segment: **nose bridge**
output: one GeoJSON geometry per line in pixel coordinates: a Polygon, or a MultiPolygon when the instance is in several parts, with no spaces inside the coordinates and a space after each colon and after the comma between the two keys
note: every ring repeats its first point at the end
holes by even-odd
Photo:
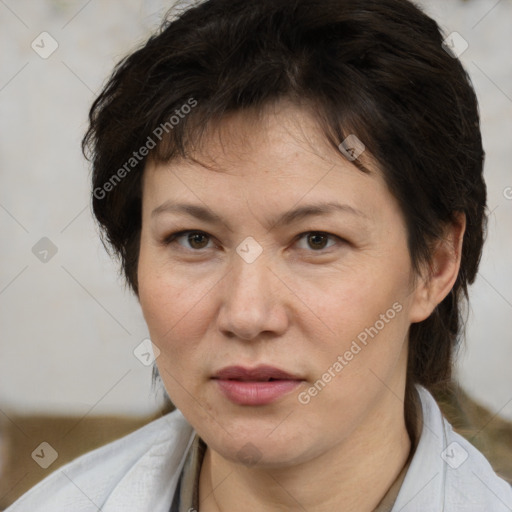
{"type": "Polygon", "coordinates": [[[223,287],[222,305],[219,314],[219,328],[226,333],[228,332],[240,338],[249,340],[254,338],[264,331],[280,332],[286,325],[286,315],[274,282],[275,278],[270,268],[270,261],[263,255],[259,255],[255,260],[248,260],[238,254],[233,254],[232,268],[223,287]]]}

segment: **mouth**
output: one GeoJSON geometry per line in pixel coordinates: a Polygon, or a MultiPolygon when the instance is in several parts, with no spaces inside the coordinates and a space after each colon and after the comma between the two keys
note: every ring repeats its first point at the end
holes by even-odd
{"type": "Polygon", "coordinates": [[[217,383],[218,388],[225,397],[232,402],[238,405],[265,405],[275,401],[292,391],[305,380],[301,377],[287,372],[275,367],[262,365],[252,369],[239,366],[234,366],[226,367],[216,373],[212,379],[217,383]]]}
{"type": "Polygon", "coordinates": [[[231,366],[223,368],[214,375],[214,379],[230,380],[263,382],[279,380],[304,380],[300,377],[289,373],[278,368],[266,365],[261,365],[252,369],[239,366],[231,366]]]}

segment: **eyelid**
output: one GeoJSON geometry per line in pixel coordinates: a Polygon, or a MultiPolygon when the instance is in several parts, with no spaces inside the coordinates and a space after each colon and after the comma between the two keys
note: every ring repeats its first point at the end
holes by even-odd
{"type": "MultiPolygon", "coordinates": [[[[334,240],[337,242],[346,243],[347,241],[339,236],[329,232],[318,230],[309,230],[299,234],[295,237],[294,244],[298,243],[301,240],[307,235],[316,234],[325,236],[330,239],[334,240]]],[[[317,253],[319,254],[336,245],[337,244],[333,244],[325,248],[316,250],[312,249],[301,249],[313,253],[317,253]]]]}
{"type": "MultiPolygon", "coordinates": [[[[212,235],[205,231],[198,229],[186,229],[174,232],[164,237],[161,242],[163,245],[167,246],[173,243],[179,238],[192,234],[201,234],[206,236],[209,238],[209,242],[215,243],[213,235],[212,235]]],[[[347,243],[346,240],[339,236],[329,232],[318,230],[309,230],[300,233],[294,237],[292,246],[296,244],[308,235],[315,234],[326,236],[327,238],[339,243],[347,243]]],[[[299,249],[307,252],[321,254],[337,244],[335,243],[321,249],[316,250],[312,249],[301,248],[299,249]]],[[[206,247],[199,249],[190,248],[178,243],[181,248],[188,251],[198,253],[211,249],[213,247],[206,247]]]]}
{"type": "MultiPolygon", "coordinates": [[[[174,242],[179,238],[183,237],[190,234],[201,234],[206,236],[210,239],[208,240],[213,242],[213,236],[205,231],[196,229],[185,229],[187,230],[182,230],[174,232],[164,237],[162,241],[163,245],[167,246],[174,242]]],[[[193,252],[201,252],[207,249],[210,249],[210,247],[206,247],[201,249],[196,249],[188,248],[180,244],[176,244],[184,249],[193,252]]]]}

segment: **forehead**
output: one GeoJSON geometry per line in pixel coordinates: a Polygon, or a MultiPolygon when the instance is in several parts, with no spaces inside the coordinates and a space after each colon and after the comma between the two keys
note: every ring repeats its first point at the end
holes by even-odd
{"type": "Polygon", "coordinates": [[[283,201],[288,204],[306,200],[344,199],[348,202],[366,202],[369,208],[379,200],[390,200],[381,173],[366,155],[361,159],[371,170],[367,173],[360,170],[329,144],[315,119],[305,110],[285,102],[281,102],[258,112],[252,111],[240,111],[225,117],[218,123],[209,127],[192,156],[194,160],[179,159],[164,163],[149,161],[144,172],[144,202],[157,206],[171,198],[186,196],[196,200],[217,200],[217,207],[222,207],[224,202],[234,202],[237,197],[243,197],[252,204],[266,208],[269,203],[283,201]]]}

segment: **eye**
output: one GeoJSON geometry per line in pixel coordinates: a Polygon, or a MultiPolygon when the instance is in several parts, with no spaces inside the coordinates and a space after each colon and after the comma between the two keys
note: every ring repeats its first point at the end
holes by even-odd
{"type": "Polygon", "coordinates": [[[299,237],[298,244],[300,249],[310,249],[314,251],[320,251],[327,248],[331,247],[336,244],[336,240],[341,240],[338,236],[332,235],[328,233],[316,231],[300,234],[299,237]]]}
{"type": "MultiPolygon", "coordinates": [[[[186,230],[174,233],[165,238],[163,244],[168,245],[176,243],[185,249],[198,252],[205,249],[213,248],[213,243],[211,235],[203,231],[191,230],[186,230]]],[[[317,252],[327,249],[343,241],[340,237],[325,232],[317,231],[313,231],[299,234],[297,242],[299,249],[302,249],[317,252]]]]}
{"type": "Polygon", "coordinates": [[[212,246],[208,247],[208,245],[211,241],[211,237],[207,233],[200,231],[196,231],[188,230],[175,233],[169,236],[165,240],[165,245],[169,245],[176,242],[181,246],[186,249],[190,249],[196,251],[203,249],[211,248],[212,246]]]}

